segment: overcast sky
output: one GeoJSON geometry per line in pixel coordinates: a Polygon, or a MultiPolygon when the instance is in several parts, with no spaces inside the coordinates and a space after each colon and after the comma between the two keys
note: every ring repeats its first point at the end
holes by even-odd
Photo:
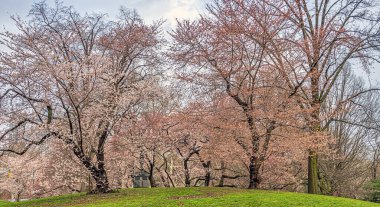
{"type": "MultiPolygon", "coordinates": [[[[94,12],[107,13],[111,18],[116,16],[121,5],[136,10],[148,24],[151,20],[163,19],[167,20],[165,27],[166,29],[175,27],[176,18],[183,19],[193,19],[197,17],[199,13],[204,11],[205,3],[209,0],[61,0],[65,5],[72,6],[81,13],[90,13],[94,12]]],[[[16,31],[12,21],[10,20],[10,16],[16,14],[25,18],[34,2],[39,2],[39,0],[0,0],[0,21],[1,31],[5,27],[7,30],[16,31]]],[[[370,74],[363,73],[362,71],[356,71],[356,73],[361,75],[365,79],[373,83],[380,81],[380,65],[376,64],[370,74]]],[[[54,5],[54,0],[46,0],[50,5],[54,5]]]]}
{"type": "MultiPolygon", "coordinates": [[[[61,0],[66,6],[74,6],[75,9],[81,13],[90,13],[94,12],[107,13],[111,17],[115,17],[118,13],[120,6],[124,6],[132,9],[136,9],[138,12],[146,22],[151,22],[152,20],[163,19],[167,19],[167,27],[174,27],[176,18],[183,19],[191,19],[196,18],[203,9],[205,0],[61,0]]],[[[27,15],[31,7],[34,2],[41,2],[38,0],[0,0],[0,25],[12,30],[14,27],[10,18],[11,15],[17,14],[24,18],[27,15]]],[[[54,5],[55,0],[47,0],[48,5],[54,5]]]]}

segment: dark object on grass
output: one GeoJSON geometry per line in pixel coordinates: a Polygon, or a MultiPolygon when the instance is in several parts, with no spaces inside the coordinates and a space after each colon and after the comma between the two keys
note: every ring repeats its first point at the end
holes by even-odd
{"type": "Polygon", "coordinates": [[[136,188],[147,188],[151,187],[151,185],[149,179],[149,173],[143,170],[138,173],[139,174],[134,175],[133,180],[133,187],[136,188]]]}

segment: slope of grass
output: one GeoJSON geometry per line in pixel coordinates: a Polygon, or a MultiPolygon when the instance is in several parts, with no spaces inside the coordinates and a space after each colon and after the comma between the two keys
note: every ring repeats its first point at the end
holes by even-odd
{"type": "Polygon", "coordinates": [[[150,189],[131,189],[123,190],[118,193],[99,195],[73,194],[21,202],[17,203],[0,202],[0,207],[54,207],[77,207],[81,206],[92,207],[112,207],[135,206],[226,206],[275,207],[307,207],[311,206],[320,207],[365,207],[376,206],[380,207],[380,204],[350,199],[317,195],[312,195],[297,193],[269,191],[236,189],[228,188],[154,188],[150,189]]]}

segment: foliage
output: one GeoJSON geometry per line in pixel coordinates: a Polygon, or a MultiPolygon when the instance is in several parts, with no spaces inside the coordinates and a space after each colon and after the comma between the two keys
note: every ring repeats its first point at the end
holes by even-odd
{"type": "Polygon", "coordinates": [[[0,33],[1,44],[10,50],[0,52],[0,90],[1,112],[0,123],[1,139],[0,154],[11,153],[22,155],[34,146],[43,144],[49,140],[59,140],[63,146],[67,146],[88,171],[96,182],[96,191],[106,192],[110,190],[107,176],[104,150],[108,140],[121,121],[131,116],[136,106],[156,93],[154,85],[157,81],[161,62],[159,50],[163,41],[160,36],[161,21],[147,26],[136,12],[122,8],[118,18],[114,21],[106,19],[105,15],[95,14],[82,16],[71,7],[67,7],[58,2],[55,7],[49,7],[45,2],[35,3],[31,10],[29,21],[23,21],[19,18],[13,17],[19,33],[6,32],[0,33]]]}
{"type": "Polygon", "coordinates": [[[366,198],[368,200],[374,202],[380,202],[380,181],[378,178],[377,180],[373,180],[368,183],[367,182],[366,189],[368,190],[368,194],[366,198]]]}

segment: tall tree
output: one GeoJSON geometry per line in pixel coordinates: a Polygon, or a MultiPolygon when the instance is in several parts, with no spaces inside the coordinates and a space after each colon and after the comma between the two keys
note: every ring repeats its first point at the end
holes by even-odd
{"type": "Polygon", "coordinates": [[[283,28],[285,18],[280,15],[273,15],[274,9],[263,1],[250,1],[246,3],[242,1],[224,0],[215,0],[213,4],[207,4],[207,13],[201,16],[199,20],[178,22],[177,28],[171,34],[174,41],[171,51],[171,56],[178,64],[178,74],[185,80],[206,87],[208,91],[226,94],[234,101],[248,130],[249,138],[248,143],[237,136],[236,141],[244,152],[249,158],[248,164],[249,172],[249,188],[258,188],[261,181],[260,169],[265,158],[272,138],[272,133],[279,125],[279,118],[286,110],[288,100],[277,83],[282,81],[276,69],[270,64],[271,60],[268,54],[267,44],[271,42],[283,28]],[[276,96],[275,100],[268,98],[269,94],[276,96]]]}
{"type": "Polygon", "coordinates": [[[54,7],[50,7],[45,2],[35,4],[30,12],[30,21],[25,21],[18,17],[13,18],[18,29],[18,33],[6,32],[1,34],[1,44],[9,49],[0,54],[1,114],[1,119],[0,153],[14,153],[22,155],[35,145],[40,145],[51,139],[58,139],[63,144],[68,146],[83,165],[90,173],[96,184],[96,192],[110,192],[106,168],[104,148],[117,125],[124,119],[129,118],[131,110],[147,97],[152,96],[155,92],[154,86],[157,81],[161,61],[159,51],[162,41],[160,34],[161,21],[147,26],[136,12],[121,8],[117,21],[108,21],[103,14],[88,15],[82,16],[71,7],[66,7],[58,3],[54,7]]]}
{"type": "MultiPolygon", "coordinates": [[[[322,123],[327,119],[321,115],[321,108],[326,100],[339,76],[347,67],[350,62],[357,69],[370,70],[370,62],[378,62],[378,55],[376,51],[379,49],[380,21],[377,1],[358,0],[317,0],[313,1],[299,0],[282,0],[281,4],[273,5],[277,12],[287,18],[288,24],[287,34],[292,34],[283,40],[287,44],[272,43],[272,55],[277,67],[281,69],[290,91],[290,96],[299,100],[300,107],[309,111],[305,120],[313,138],[317,134],[323,132],[326,128],[322,123]]],[[[318,193],[317,149],[309,148],[308,193],[318,193]]]]}

